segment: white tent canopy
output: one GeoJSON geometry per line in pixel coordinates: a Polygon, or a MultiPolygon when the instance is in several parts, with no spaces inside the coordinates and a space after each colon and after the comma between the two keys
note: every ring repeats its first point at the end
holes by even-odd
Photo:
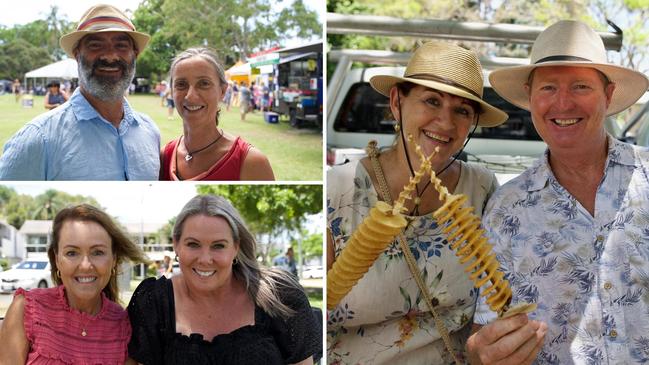
{"type": "Polygon", "coordinates": [[[78,78],[77,61],[73,59],[68,58],[63,60],[50,64],[29,72],[25,73],[25,78],[54,78],[69,79],[78,78]]]}
{"type": "Polygon", "coordinates": [[[250,75],[251,70],[250,63],[246,63],[244,64],[236,65],[232,67],[225,71],[226,74],[230,76],[241,75],[250,75]]]}

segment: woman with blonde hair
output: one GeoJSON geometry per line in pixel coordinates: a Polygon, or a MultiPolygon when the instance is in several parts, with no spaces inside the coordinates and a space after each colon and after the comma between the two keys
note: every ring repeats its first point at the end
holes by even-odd
{"type": "Polygon", "coordinates": [[[139,364],[238,364],[312,364],[322,355],[321,325],[313,314],[305,293],[295,278],[285,271],[260,266],[256,258],[256,243],[236,209],[223,196],[199,195],[190,200],[178,215],[173,230],[173,242],[181,273],[170,278],[148,279],[140,284],[134,293],[128,308],[133,330],[133,335],[129,347],[129,356],[139,364]]]}

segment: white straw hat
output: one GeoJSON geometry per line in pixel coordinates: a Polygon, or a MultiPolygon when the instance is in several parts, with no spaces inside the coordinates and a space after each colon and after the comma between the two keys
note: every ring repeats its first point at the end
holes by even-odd
{"type": "Polygon", "coordinates": [[[86,11],[82,17],[76,30],[61,37],[59,43],[69,57],[74,58],[74,50],[81,39],[86,35],[99,32],[125,32],[133,39],[140,54],[146,46],[151,37],[148,34],[137,32],[133,24],[123,12],[116,8],[110,5],[100,4],[92,7],[86,11]]]}
{"type": "Polygon", "coordinates": [[[552,25],[539,34],[533,45],[530,60],[530,65],[501,68],[492,72],[489,77],[490,83],[496,92],[511,103],[529,111],[529,96],[523,87],[528,81],[531,71],[538,67],[559,66],[585,67],[600,70],[611,82],[617,84],[607,111],[607,116],[615,114],[629,107],[645,93],[649,87],[649,79],[643,74],[628,68],[611,64],[607,61],[605,48],[602,40],[598,34],[586,24],[577,21],[563,20],[552,25]]]}
{"type": "Polygon", "coordinates": [[[387,75],[377,75],[370,78],[370,83],[375,90],[388,97],[392,87],[401,82],[409,82],[472,100],[480,104],[481,108],[478,125],[485,127],[492,127],[502,124],[508,119],[508,115],[499,109],[492,106],[483,100],[483,79],[481,65],[475,53],[471,51],[453,44],[441,42],[429,42],[424,44],[415,51],[408,63],[403,77],[387,75]]]}

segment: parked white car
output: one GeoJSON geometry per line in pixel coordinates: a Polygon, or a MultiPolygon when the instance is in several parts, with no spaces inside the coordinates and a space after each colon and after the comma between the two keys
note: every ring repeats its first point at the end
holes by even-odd
{"type": "Polygon", "coordinates": [[[45,260],[39,260],[31,259],[22,262],[15,267],[4,272],[0,273],[0,292],[14,292],[16,289],[21,288],[28,290],[34,288],[46,288],[54,286],[51,277],[51,271],[49,261],[45,260]]]}
{"type": "Polygon", "coordinates": [[[323,278],[324,276],[323,266],[305,266],[301,276],[304,278],[323,278]]]}

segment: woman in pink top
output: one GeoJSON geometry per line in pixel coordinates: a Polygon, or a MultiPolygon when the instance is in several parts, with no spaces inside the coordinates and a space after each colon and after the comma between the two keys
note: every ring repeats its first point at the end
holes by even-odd
{"type": "Polygon", "coordinates": [[[48,250],[53,280],[59,286],[45,289],[18,290],[7,312],[0,334],[0,342],[3,346],[0,352],[0,364],[46,364],[50,365],[65,364],[124,364],[127,358],[127,347],[131,334],[127,312],[117,303],[118,297],[117,277],[120,264],[125,260],[140,262],[145,261],[143,253],[114,223],[107,214],[92,206],[83,204],[61,210],[55,218],[53,224],[52,242],[48,250]]]}
{"type": "Polygon", "coordinates": [[[173,61],[170,68],[172,92],[177,111],[183,120],[183,135],[167,144],[161,151],[162,167],[161,180],[274,180],[272,169],[266,156],[239,137],[231,135],[218,126],[219,122],[220,103],[228,87],[222,67],[215,53],[206,48],[190,48],[177,56],[173,61]]]}

